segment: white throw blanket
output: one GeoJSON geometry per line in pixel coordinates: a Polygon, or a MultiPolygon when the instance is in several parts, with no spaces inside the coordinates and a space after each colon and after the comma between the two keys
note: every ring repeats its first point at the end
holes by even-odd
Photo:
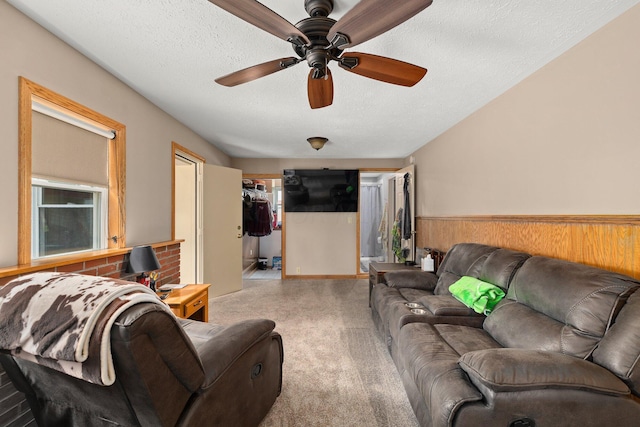
{"type": "Polygon", "coordinates": [[[0,289],[0,348],[11,352],[14,356],[53,368],[72,376],[101,385],[112,385],[116,379],[111,351],[110,330],[117,317],[129,307],[142,302],[157,304],[171,314],[170,310],[152,290],[140,284],[108,278],[67,273],[42,272],[23,276],[10,282],[0,289]]]}

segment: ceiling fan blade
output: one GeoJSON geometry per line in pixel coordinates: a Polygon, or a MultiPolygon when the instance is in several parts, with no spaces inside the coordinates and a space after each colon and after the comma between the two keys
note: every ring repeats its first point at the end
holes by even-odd
{"type": "Polygon", "coordinates": [[[362,0],[332,26],[326,38],[336,47],[343,49],[362,43],[385,32],[406,21],[430,5],[433,0],[362,0]],[[343,40],[340,35],[347,36],[343,40]]]}
{"type": "Polygon", "coordinates": [[[230,87],[245,83],[276,72],[290,67],[300,62],[300,58],[288,57],[271,61],[243,69],[216,79],[216,83],[230,87]]]}
{"type": "Polygon", "coordinates": [[[306,36],[292,24],[282,17],[257,1],[253,0],[208,0],[212,3],[243,20],[274,35],[279,38],[298,44],[311,44],[306,36]]]}
{"type": "Polygon", "coordinates": [[[330,70],[326,67],[326,76],[317,79],[312,77],[315,70],[311,68],[308,78],[308,96],[310,107],[313,109],[322,108],[331,105],[333,101],[333,85],[332,76],[330,70]]]}
{"type": "Polygon", "coordinates": [[[427,72],[427,69],[405,62],[385,57],[369,54],[353,52],[349,52],[344,54],[340,59],[339,65],[344,69],[362,76],[388,83],[405,86],[413,86],[421,80],[427,72]]]}

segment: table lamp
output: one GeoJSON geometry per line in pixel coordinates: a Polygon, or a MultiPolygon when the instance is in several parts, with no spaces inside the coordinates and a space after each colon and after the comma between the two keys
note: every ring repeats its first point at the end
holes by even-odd
{"type": "Polygon", "coordinates": [[[136,281],[150,287],[155,291],[155,283],[152,284],[147,273],[161,268],[161,266],[154,251],[151,246],[139,246],[132,248],[129,258],[128,272],[133,273],[141,273],[136,279],[136,281]]]}

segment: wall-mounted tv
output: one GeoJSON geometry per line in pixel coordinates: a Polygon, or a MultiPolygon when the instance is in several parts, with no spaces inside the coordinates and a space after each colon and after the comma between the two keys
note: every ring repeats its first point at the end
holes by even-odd
{"type": "Polygon", "coordinates": [[[308,169],[287,169],[283,173],[284,212],[357,212],[358,208],[359,170],[308,169]]]}

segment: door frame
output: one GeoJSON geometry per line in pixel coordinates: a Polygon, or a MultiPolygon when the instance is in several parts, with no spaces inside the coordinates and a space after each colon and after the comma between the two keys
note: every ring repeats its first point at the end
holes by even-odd
{"type": "Polygon", "coordinates": [[[175,241],[176,224],[175,226],[176,216],[176,182],[175,163],[176,157],[195,163],[197,176],[196,183],[195,205],[197,235],[195,244],[196,262],[196,283],[202,283],[203,277],[203,241],[202,237],[203,215],[203,186],[202,181],[203,169],[206,159],[196,153],[177,143],[172,140],[171,167],[171,179],[172,185],[171,202],[172,206],[171,213],[171,239],[175,241]]]}

